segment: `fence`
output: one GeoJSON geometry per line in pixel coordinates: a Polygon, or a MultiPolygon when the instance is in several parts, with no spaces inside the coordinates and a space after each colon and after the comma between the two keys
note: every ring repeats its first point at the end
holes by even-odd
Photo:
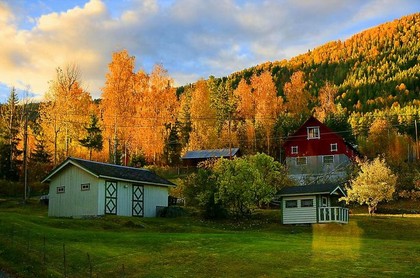
{"type": "Polygon", "coordinates": [[[0,259],[9,263],[20,277],[126,277],[127,266],[123,264],[119,265],[115,265],[113,261],[116,257],[111,257],[104,260],[97,257],[93,254],[85,251],[77,247],[77,242],[63,242],[57,236],[34,233],[27,229],[16,224],[9,225],[0,221],[0,259]]]}

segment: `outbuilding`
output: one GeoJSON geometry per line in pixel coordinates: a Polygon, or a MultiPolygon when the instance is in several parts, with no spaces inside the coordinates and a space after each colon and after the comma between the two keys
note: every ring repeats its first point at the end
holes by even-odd
{"type": "Polygon", "coordinates": [[[342,202],[338,201],[340,197],[346,196],[345,190],[340,185],[334,184],[311,184],[311,185],[287,187],[282,189],[279,193],[279,195],[281,202],[281,218],[283,224],[302,224],[325,223],[335,222],[340,223],[348,223],[349,217],[348,209],[343,206],[342,202]]]}
{"type": "Polygon", "coordinates": [[[240,157],[241,153],[239,148],[226,148],[224,149],[213,149],[199,150],[195,150],[187,151],[183,157],[181,158],[184,164],[188,166],[196,166],[201,162],[212,159],[225,158],[231,158],[240,157]]]}
{"type": "Polygon", "coordinates": [[[62,163],[53,169],[42,182],[49,182],[49,202],[48,215],[56,217],[73,217],[96,216],[108,214],[124,216],[151,217],[155,217],[159,209],[168,206],[168,189],[176,185],[171,182],[146,169],[142,169],[104,163],[69,157],[62,163]]]}

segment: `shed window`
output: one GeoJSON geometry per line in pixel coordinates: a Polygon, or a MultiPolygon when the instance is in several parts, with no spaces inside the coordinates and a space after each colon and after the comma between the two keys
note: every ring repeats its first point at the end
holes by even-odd
{"type": "Polygon", "coordinates": [[[306,165],[307,163],[307,157],[297,157],[296,160],[296,164],[299,165],[306,165]]]}
{"type": "Polygon", "coordinates": [[[320,138],[320,134],[319,127],[307,127],[307,139],[318,139],[320,138]]]}
{"type": "Polygon", "coordinates": [[[285,205],[286,208],[297,208],[297,200],[286,200],[285,205]]]}
{"type": "Polygon", "coordinates": [[[328,156],[323,156],[323,164],[333,164],[334,162],[334,156],[332,155],[326,155],[328,156]]]}
{"type": "Polygon", "coordinates": [[[60,186],[58,187],[57,188],[57,193],[65,193],[65,186],[60,186]]]}
{"type": "Polygon", "coordinates": [[[338,147],[337,143],[332,143],[334,144],[330,144],[330,146],[331,148],[330,147],[331,152],[334,152],[338,151],[338,147]]]}
{"type": "Polygon", "coordinates": [[[81,184],[81,191],[89,191],[90,189],[90,183],[84,183],[86,184],[81,184]]]}
{"type": "Polygon", "coordinates": [[[313,207],[313,199],[302,199],[301,202],[301,207],[313,207]]]}
{"type": "Polygon", "coordinates": [[[292,146],[291,149],[291,153],[293,154],[297,154],[298,152],[298,146],[292,146]]]}

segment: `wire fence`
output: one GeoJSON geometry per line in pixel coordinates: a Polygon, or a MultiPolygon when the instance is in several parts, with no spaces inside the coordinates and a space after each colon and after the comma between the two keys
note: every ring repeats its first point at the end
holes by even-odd
{"type": "Polygon", "coordinates": [[[56,235],[49,235],[36,233],[17,224],[4,223],[0,221],[0,259],[7,262],[13,269],[19,277],[118,277],[126,277],[127,267],[124,263],[119,265],[115,262],[115,257],[110,257],[105,259],[83,250],[78,246],[77,242],[64,242],[56,235]]]}

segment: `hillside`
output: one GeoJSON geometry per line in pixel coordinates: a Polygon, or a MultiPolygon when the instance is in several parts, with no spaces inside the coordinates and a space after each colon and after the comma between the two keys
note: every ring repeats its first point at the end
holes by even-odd
{"type": "Polygon", "coordinates": [[[267,70],[271,71],[274,80],[276,84],[279,95],[283,96],[283,87],[285,83],[290,81],[290,76],[297,71],[305,72],[306,87],[316,97],[319,89],[328,81],[338,86],[338,95],[335,100],[350,111],[371,111],[377,108],[389,107],[395,102],[404,105],[418,98],[420,91],[420,12],[391,22],[380,25],[357,34],[344,41],[336,41],[330,42],[305,53],[288,60],[269,62],[247,69],[232,74],[229,78],[234,79],[234,87],[238,84],[241,79],[249,80],[254,73],[259,73],[267,70]]]}

